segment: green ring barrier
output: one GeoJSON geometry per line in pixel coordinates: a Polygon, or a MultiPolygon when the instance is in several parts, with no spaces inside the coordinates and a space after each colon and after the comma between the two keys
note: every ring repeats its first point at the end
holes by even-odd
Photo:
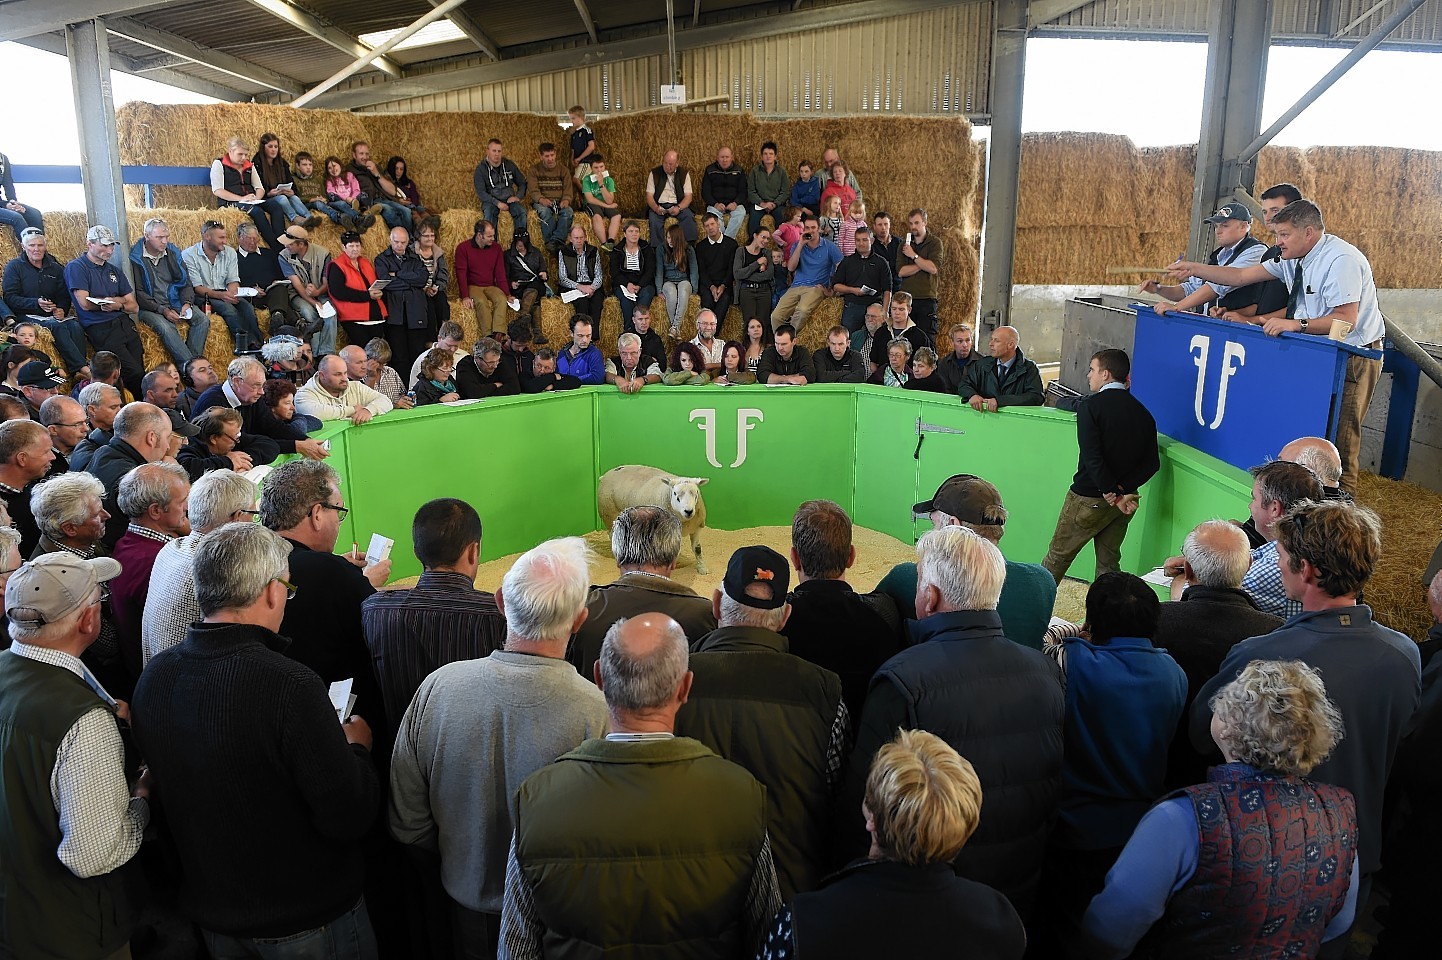
{"type": "MultiPolygon", "coordinates": [[[[421,569],[412,552],[409,528],[417,508],[434,497],[460,497],[476,507],[484,523],[483,560],[521,552],[550,537],[585,534],[600,528],[595,496],[598,477],[618,464],[637,463],[710,480],[703,492],[710,526],[725,529],[789,524],[798,502],[815,498],[835,500],[861,525],[911,543],[927,524],[913,522],[910,509],[953,473],[974,473],[997,485],[1010,513],[1002,548],[1009,559],[1036,562],[1043,557],[1078,460],[1074,414],[1046,408],[1009,408],[999,413],[979,413],[950,396],[863,385],[814,385],[801,388],[655,386],[627,396],[606,385],[553,394],[497,398],[458,407],[434,406],[389,413],[359,427],[337,421],[313,435],[331,440],[330,464],[340,473],[349,515],[342,525],[338,551],[357,541],[363,551],[373,532],[394,538],[393,578],[417,575],[421,569]]],[[[1163,436],[1160,472],[1143,488],[1141,506],[1130,526],[1123,554],[1123,568],[1142,574],[1179,549],[1185,534],[1202,519],[1246,517],[1252,482],[1245,472],[1163,436]]],[[[1095,567],[1090,547],[1074,563],[1070,575],[1087,578],[1095,567]]],[[[713,570],[724,569],[725,558],[709,554],[702,532],[703,554],[713,570]]]]}

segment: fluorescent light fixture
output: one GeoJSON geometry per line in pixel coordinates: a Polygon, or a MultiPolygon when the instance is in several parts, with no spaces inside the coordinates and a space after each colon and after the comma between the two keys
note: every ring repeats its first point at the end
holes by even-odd
{"type": "MultiPolygon", "coordinates": [[[[449,42],[465,39],[465,35],[450,19],[442,18],[426,26],[396,46],[391,50],[400,50],[449,42]]],[[[358,35],[360,41],[371,47],[379,46],[401,32],[403,28],[397,28],[358,35]]]]}

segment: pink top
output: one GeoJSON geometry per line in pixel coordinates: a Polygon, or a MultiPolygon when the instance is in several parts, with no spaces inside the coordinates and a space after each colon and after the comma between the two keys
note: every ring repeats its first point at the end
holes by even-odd
{"type": "Polygon", "coordinates": [[[869,226],[864,219],[854,219],[847,217],[842,219],[836,240],[843,256],[849,256],[855,251],[856,243],[856,230],[860,227],[869,226]]]}
{"type": "Polygon", "coordinates": [[[355,201],[360,195],[360,186],[354,174],[348,171],[344,171],[341,179],[327,178],[325,182],[325,189],[328,194],[332,193],[346,201],[355,201]]]}
{"type": "Polygon", "coordinates": [[[773,231],[773,237],[782,247],[783,257],[789,259],[794,245],[801,239],[801,231],[800,227],[789,222],[784,222],[773,231]]]}

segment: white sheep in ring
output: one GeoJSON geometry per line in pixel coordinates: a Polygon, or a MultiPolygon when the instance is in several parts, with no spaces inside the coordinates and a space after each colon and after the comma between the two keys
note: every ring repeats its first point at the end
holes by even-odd
{"type": "Polygon", "coordinates": [[[705,526],[706,512],[700,489],[709,479],[680,477],[657,468],[641,465],[622,465],[609,470],[600,478],[597,496],[598,510],[605,528],[609,530],[620,513],[631,506],[652,505],[667,508],[681,521],[683,536],[689,536],[698,574],[709,574],[702,558],[699,531],[705,526]]]}

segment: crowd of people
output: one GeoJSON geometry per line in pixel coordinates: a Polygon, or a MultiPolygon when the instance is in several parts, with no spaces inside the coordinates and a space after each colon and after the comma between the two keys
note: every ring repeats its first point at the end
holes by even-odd
{"type": "MultiPolygon", "coordinates": [[[[1249,518],[1200,523],[1162,566],[1176,578],[1168,603],[1120,567],[1121,545],[1158,460],[1156,423],[1129,391],[1130,359],[1119,349],[1094,354],[1077,414],[1079,462],[1042,564],[1007,560],[1000,547],[1009,515],[992,483],[958,474],[913,509],[934,526],[870,594],[851,588],[851,518],[827,500],[799,504],[789,558],[759,544],[736,551],[710,597],[675,582],[681,524],[662,507],[626,509],[610,530],[618,580],[593,586],[582,540],[548,540],[519,557],[493,595],[476,588],[482,517],[463,499],[432,500],[415,514],[411,544],[425,571],[413,588],[386,590],[390,561],[335,551],[347,499],[314,430],[329,420],[361,424],[400,408],[607,384],[626,394],[664,386],[859,383],[950,393],[980,412],[1044,403],[1041,374],[1011,326],[994,329],[983,357],[965,321],[936,344],[940,241],[914,209],[899,240],[834,150],[790,179],[772,142],[747,174],[724,146],[698,179],[706,212],[694,215],[693,177],[670,150],[646,180],[647,241],[581,113],[573,113],[570,167],[544,142],[528,178],[493,140],[474,176],[484,217],[449,259],[402,157],[379,168],[359,141],[347,163],[233,141],[211,170],[217,200],[249,211],[233,246],[218,220],[182,250],[159,217],[131,245],[132,284],[111,258],[121,239],[98,224],[69,265],[48,254],[41,215],[4,195],[25,252],[4,268],[4,301],[17,315],[0,385],[0,545],[7,652],[0,655],[0,870],[6,895],[1,939],[16,956],[123,957],[171,949],[227,957],[535,957],[598,952],[737,957],[937,955],[965,943],[980,957],[1323,956],[1337,952],[1381,879],[1392,897],[1378,956],[1411,957],[1428,942],[1424,885],[1442,846],[1429,812],[1442,707],[1436,627],[1421,646],[1374,621],[1361,596],[1380,554],[1381,522],[1354,502],[1356,435],[1300,439],[1255,469],[1249,518]],[[1088,543],[1098,558],[1082,624],[1048,623],[1059,583],[1088,543]],[[539,328],[539,301],[558,292],[573,305],[568,344],[551,348],[539,328]],[[796,334],[825,296],[843,297],[841,320],[812,354],[796,334]],[[219,371],[203,353],[213,314],[231,330],[236,355],[219,371]],[[626,325],[613,350],[593,342],[605,298],[616,297],[626,325]],[[134,322],[156,330],[172,360],[146,369],[134,322]],[[447,295],[452,277],[481,334],[469,351],[447,295]],[[544,237],[496,244],[499,209],[544,237]],[[310,241],[321,216],[345,228],[338,256],[310,241]],[[361,235],[379,216],[390,228],[388,249],[367,258],[361,235]],[[745,317],[743,341],[717,338],[731,305],[745,317]],[[694,339],[678,336],[692,294],[702,300],[694,339]],[[60,364],[37,349],[35,324],[51,330],[60,364]],[[250,470],[294,453],[256,485],[250,470]]],[[[1246,207],[1222,207],[1211,264],[1176,263],[1162,312],[1219,301],[1218,314],[1277,332],[1327,333],[1340,322],[1358,347],[1381,337],[1369,267],[1288,184],[1263,194],[1279,260],[1250,237],[1246,207]]],[[[1344,426],[1366,410],[1377,361],[1361,356],[1342,405],[1344,426]]],[[[1442,622],[1442,575],[1429,596],[1442,622]]]]}

